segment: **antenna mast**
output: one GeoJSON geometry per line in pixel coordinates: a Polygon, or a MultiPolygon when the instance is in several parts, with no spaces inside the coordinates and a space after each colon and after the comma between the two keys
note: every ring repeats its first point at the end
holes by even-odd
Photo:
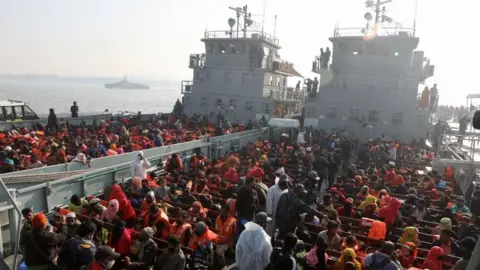
{"type": "Polygon", "coordinates": [[[264,0],[263,12],[262,17],[262,28],[261,32],[262,30],[262,36],[264,32],[265,17],[266,5],[266,1],[268,0],[264,0]]]}
{"type": "Polygon", "coordinates": [[[382,2],[380,1],[382,0],[377,0],[375,4],[373,0],[367,0],[366,3],[367,8],[372,7],[375,13],[375,24],[378,24],[380,20],[380,14],[381,12],[385,12],[385,7],[382,6],[388,3],[393,1],[391,0],[386,0],[382,2]]]}
{"type": "Polygon", "coordinates": [[[416,0],[415,11],[414,15],[413,30],[413,37],[415,37],[416,29],[417,14],[418,6],[419,1],[417,0],[416,0]]]}
{"type": "Polygon", "coordinates": [[[276,38],[276,34],[277,22],[277,15],[275,15],[274,18],[275,18],[274,21],[274,31],[273,35],[274,39],[276,38]]]}
{"type": "Polygon", "coordinates": [[[253,24],[253,22],[251,18],[251,13],[248,12],[248,6],[246,5],[244,5],[246,6],[233,8],[234,7],[229,7],[229,9],[233,10],[236,12],[237,20],[237,39],[240,29],[240,18],[243,14],[244,23],[243,21],[243,33],[244,33],[243,37],[246,38],[247,36],[247,28],[253,24]]]}

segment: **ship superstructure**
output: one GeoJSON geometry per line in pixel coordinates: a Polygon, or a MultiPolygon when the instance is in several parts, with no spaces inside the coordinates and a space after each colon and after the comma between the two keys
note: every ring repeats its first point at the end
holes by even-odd
{"type": "Polygon", "coordinates": [[[414,34],[414,29],[408,29],[396,27],[392,28],[386,27],[381,21],[392,20],[383,14],[380,1],[374,2],[370,0],[365,3],[375,10],[375,20],[371,22],[373,16],[366,12],[367,27],[357,29],[353,28],[343,29],[336,27],[333,37],[329,38],[332,43],[332,56],[331,63],[325,64],[319,60],[325,56],[317,56],[312,66],[312,71],[321,75],[319,92],[309,92],[305,112],[305,124],[315,126],[327,130],[333,129],[345,131],[363,140],[380,138],[408,140],[426,138],[430,115],[430,110],[417,108],[417,95],[419,83],[424,83],[425,79],[433,75],[434,68],[424,56],[424,52],[416,50],[419,40],[414,34]],[[369,27],[370,22],[373,26],[369,27]]]}
{"type": "Polygon", "coordinates": [[[123,80],[122,80],[118,82],[109,84],[105,84],[105,88],[110,89],[123,89],[142,90],[146,90],[150,89],[150,87],[146,85],[137,83],[134,83],[127,81],[127,79],[126,75],[125,75],[123,80]]]}
{"type": "Polygon", "coordinates": [[[287,79],[291,76],[300,76],[294,69],[293,64],[280,58],[278,51],[281,47],[278,39],[274,36],[261,31],[249,30],[248,28],[252,23],[251,17],[246,5],[242,8],[232,8],[236,13],[238,19],[229,18],[228,23],[231,29],[219,31],[205,31],[204,38],[200,40],[205,43],[205,53],[190,55],[189,66],[193,71],[193,80],[182,81],[181,90],[183,96],[184,112],[190,116],[194,114],[206,114],[213,120],[218,114],[222,114],[232,121],[244,122],[261,118],[263,115],[280,117],[300,110],[303,97],[303,91],[296,91],[292,88],[287,87],[287,79]]]}

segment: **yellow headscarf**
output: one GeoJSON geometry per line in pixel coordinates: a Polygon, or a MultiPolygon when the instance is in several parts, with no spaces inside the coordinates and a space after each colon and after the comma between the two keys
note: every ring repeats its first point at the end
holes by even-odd
{"type": "MultiPolygon", "coordinates": [[[[376,197],[372,195],[368,195],[365,199],[359,206],[358,208],[364,210],[366,206],[373,203],[373,204],[377,205],[377,199],[376,197]]],[[[378,211],[378,206],[377,209],[378,211]]]]}
{"type": "Polygon", "coordinates": [[[418,231],[416,227],[410,226],[411,227],[406,227],[403,232],[401,237],[399,239],[399,243],[404,244],[407,242],[411,242],[415,244],[417,247],[419,244],[418,231]]]}
{"type": "Polygon", "coordinates": [[[347,257],[353,259],[353,261],[355,265],[355,269],[357,270],[361,270],[361,265],[356,259],[356,254],[353,248],[346,248],[342,253],[342,254],[335,264],[333,268],[333,270],[343,270],[344,268],[345,262],[345,258],[347,257]]]}

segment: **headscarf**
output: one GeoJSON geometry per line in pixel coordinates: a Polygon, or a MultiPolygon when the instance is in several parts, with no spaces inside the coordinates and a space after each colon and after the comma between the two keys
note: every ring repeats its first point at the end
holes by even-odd
{"type": "Polygon", "coordinates": [[[109,197],[109,201],[115,199],[119,202],[122,200],[127,200],[127,198],[119,184],[114,184],[112,187],[110,196],[109,197]]]}
{"type": "Polygon", "coordinates": [[[382,198],[380,201],[380,208],[384,206],[388,205],[391,200],[391,198],[388,194],[383,197],[382,198]]]}
{"type": "Polygon", "coordinates": [[[388,225],[392,225],[395,221],[401,207],[401,203],[397,198],[393,197],[392,197],[388,205],[384,206],[379,210],[378,217],[383,218],[384,218],[384,222],[388,225]]]}
{"type": "Polygon", "coordinates": [[[355,269],[361,269],[361,265],[356,259],[356,254],[353,248],[346,248],[342,253],[340,257],[335,264],[333,268],[335,270],[343,270],[346,262],[344,257],[348,257],[352,258],[355,265],[355,269]]]}
{"type": "Polygon", "coordinates": [[[45,228],[48,224],[48,220],[45,215],[46,214],[41,213],[37,213],[32,219],[32,227],[36,229],[40,229],[45,228]]]}
{"type": "Polygon", "coordinates": [[[378,209],[378,206],[376,204],[372,203],[368,204],[367,204],[363,213],[363,216],[367,217],[371,217],[375,214],[378,209]]]}
{"type": "Polygon", "coordinates": [[[369,193],[369,187],[367,185],[363,185],[360,189],[359,193],[357,195],[362,198],[366,198],[367,195],[368,197],[369,193]]]}
{"type": "Polygon", "coordinates": [[[429,194],[431,199],[436,200],[438,199],[439,193],[437,189],[432,189],[430,190],[430,194],[429,194]]]}
{"type": "Polygon", "coordinates": [[[415,243],[413,244],[417,245],[419,244],[418,231],[416,227],[410,226],[411,227],[406,227],[403,232],[399,239],[399,243],[404,244],[405,244],[408,242],[415,243]]]}
{"type": "Polygon", "coordinates": [[[441,247],[437,246],[433,246],[428,252],[422,268],[432,270],[443,270],[442,261],[437,257],[444,255],[443,249],[441,247]]]}
{"type": "Polygon", "coordinates": [[[439,228],[442,229],[451,229],[452,227],[452,222],[450,218],[445,218],[447,217],[443,218],[442,218],[439,223],[439,228]]]}
{"type": "MultiPolygon", "coordinates": [[[[367,205],[370,204],[375,204],[375,206],[377,202],[377,198],[374,196],[369,194],[365,199],[359,206],[358,208],[364,210],[367,205]]],[[[377,210],[377,207],[376,208],[377,210]]]]}
{"type": "Polygon", "coordinates": [[[147,196],[151,198],[152,199],[152,203],[156,203],[155,196],[154,192],[153,191],[149,191],[145,196],[147,196]]]}
{"type": "Polygon", "coordinates": [[[143,261],[144,254],[145,248],[149,242],[151,242],[154,235],[154,229],[150,227],[146,227],[141,230],[141,234],[148,235],[149,239],[147,241],[141,242],[140,241],[140,245],[138,257],[139,261],[143,261]]]}
{"type": "Polygon", "coordinates": [[[406,246],[410,251],[410,256],[406,257],[407,256],[403,256],[403,253],[401,253],[400,260],[401,265],[405,268],[409,268],[412,267],[414,262],[416,258],[418,253],[418,249],[414,243],[410,242],[408,242],[404,243],[405,248],[406,246]]]}
{"type": "Polygon", "coordinates": [[[390,183],[392,186],[396,186],[405,185],[405,181],[404,177],[400,174],[397,174],[394,181],[390,183]]]}
{"type": "Polygon", "coordinates": [[[119,204],[118,200],[114,199],[112,200],[110,200],[108,204],[107,209],[103,211],[101,218],[103,220],[105,219],[107,222],[112,223],[117,216],[117,212],[119,211],[119,204]]]}

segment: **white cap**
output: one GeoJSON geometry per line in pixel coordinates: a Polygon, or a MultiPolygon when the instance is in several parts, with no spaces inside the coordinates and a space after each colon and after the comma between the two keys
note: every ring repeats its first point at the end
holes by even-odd
{"type": "Polygon", "coordinates": [[[5,151],[12,151],[12,150],[11,146],[6,146],[5,149],[5,151]]]}
{"type": "Polygon", "coordinates": [[[311,147],[307,147],[306,150],[307,152],[311,152],[312,151],[311,147]]]}
{"type": "Polygon", "coordinates": [[[66,218],[76,218],[76,214],[73,212],[69,212],[66,216],[66,218]]]}
{"type": "Polygon", "coordinates": [[[391,161],[387,164],[394,167],[395,167],[395,163],[392,161],[391,161]]]}

